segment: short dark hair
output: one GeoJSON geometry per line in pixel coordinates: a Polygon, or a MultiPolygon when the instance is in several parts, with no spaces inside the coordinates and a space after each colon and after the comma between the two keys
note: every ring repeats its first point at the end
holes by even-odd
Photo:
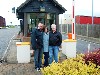
{"type": "Polygon", "coordinates": [[[47,26],[45,24],[43,27],[43,32],[45,32],[45,28],[47,28],[47,33],[49,31],[47,26]]]}

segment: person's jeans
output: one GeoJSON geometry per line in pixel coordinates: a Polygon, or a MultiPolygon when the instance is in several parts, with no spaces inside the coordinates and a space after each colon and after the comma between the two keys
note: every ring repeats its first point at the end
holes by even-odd
{"type": "Polygon", "coordinates": [[[42,63],[42,59],[43,49],[37,49],[35,50],[34,51],[34,58],[35,64],[35,68],[41,68],[42,63]]]}
{"type": "Polygon", "coordinates": [[[49,52],[44,52],[44,66],[48,66],[48,64],[49,52]]]}
{"type": "Polygon", "coordinates": [[[57,61],[58,63],[58,57],[59,47],[57,46],[49,46],[49,63],[50,65],[53,61],[53,56],[56,63],[57,61]]]}

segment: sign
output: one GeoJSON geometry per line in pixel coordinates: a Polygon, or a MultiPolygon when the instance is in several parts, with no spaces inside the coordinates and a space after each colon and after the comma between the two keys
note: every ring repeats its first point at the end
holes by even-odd
{"type": "Polygon", "coordinates": [[[44,6],[40,6],[40,11],[44,12],[45,11],[45,7],[44,6]]]}
{"type": "Polygon", "coordinates": [[[51,19],[50,16],[50,14],[47,14],[47,19],[51,19]]]}
{"type": "Polygon", "coordinates": [[[12,13],[15,13],[15,7],[12,8],[12,13]]]}

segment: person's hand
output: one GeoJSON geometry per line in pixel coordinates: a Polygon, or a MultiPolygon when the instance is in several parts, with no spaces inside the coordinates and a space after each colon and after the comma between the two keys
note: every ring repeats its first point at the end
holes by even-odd
{"type": "Polygon", "coordinates": [[[32,58],[34,55],[34,49],[31,55],[32,58]]]}
{"type": "Polygon", "coordinates": [[[61,44],[59,47],[60,48],[62,48],[61,44]]]}

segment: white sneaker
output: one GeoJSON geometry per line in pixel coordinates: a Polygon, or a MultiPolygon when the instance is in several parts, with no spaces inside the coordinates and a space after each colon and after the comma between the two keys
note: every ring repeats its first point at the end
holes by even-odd
{"type": "Polygon", "coordinates": [[[37,71],[39,71],[39,68],[36,68],[37,71]]]}
{"type": "Polygon", "coordinates": [[[39,69],[38,67],[38,71],[41,71],[40,67],[39,69]]]}

